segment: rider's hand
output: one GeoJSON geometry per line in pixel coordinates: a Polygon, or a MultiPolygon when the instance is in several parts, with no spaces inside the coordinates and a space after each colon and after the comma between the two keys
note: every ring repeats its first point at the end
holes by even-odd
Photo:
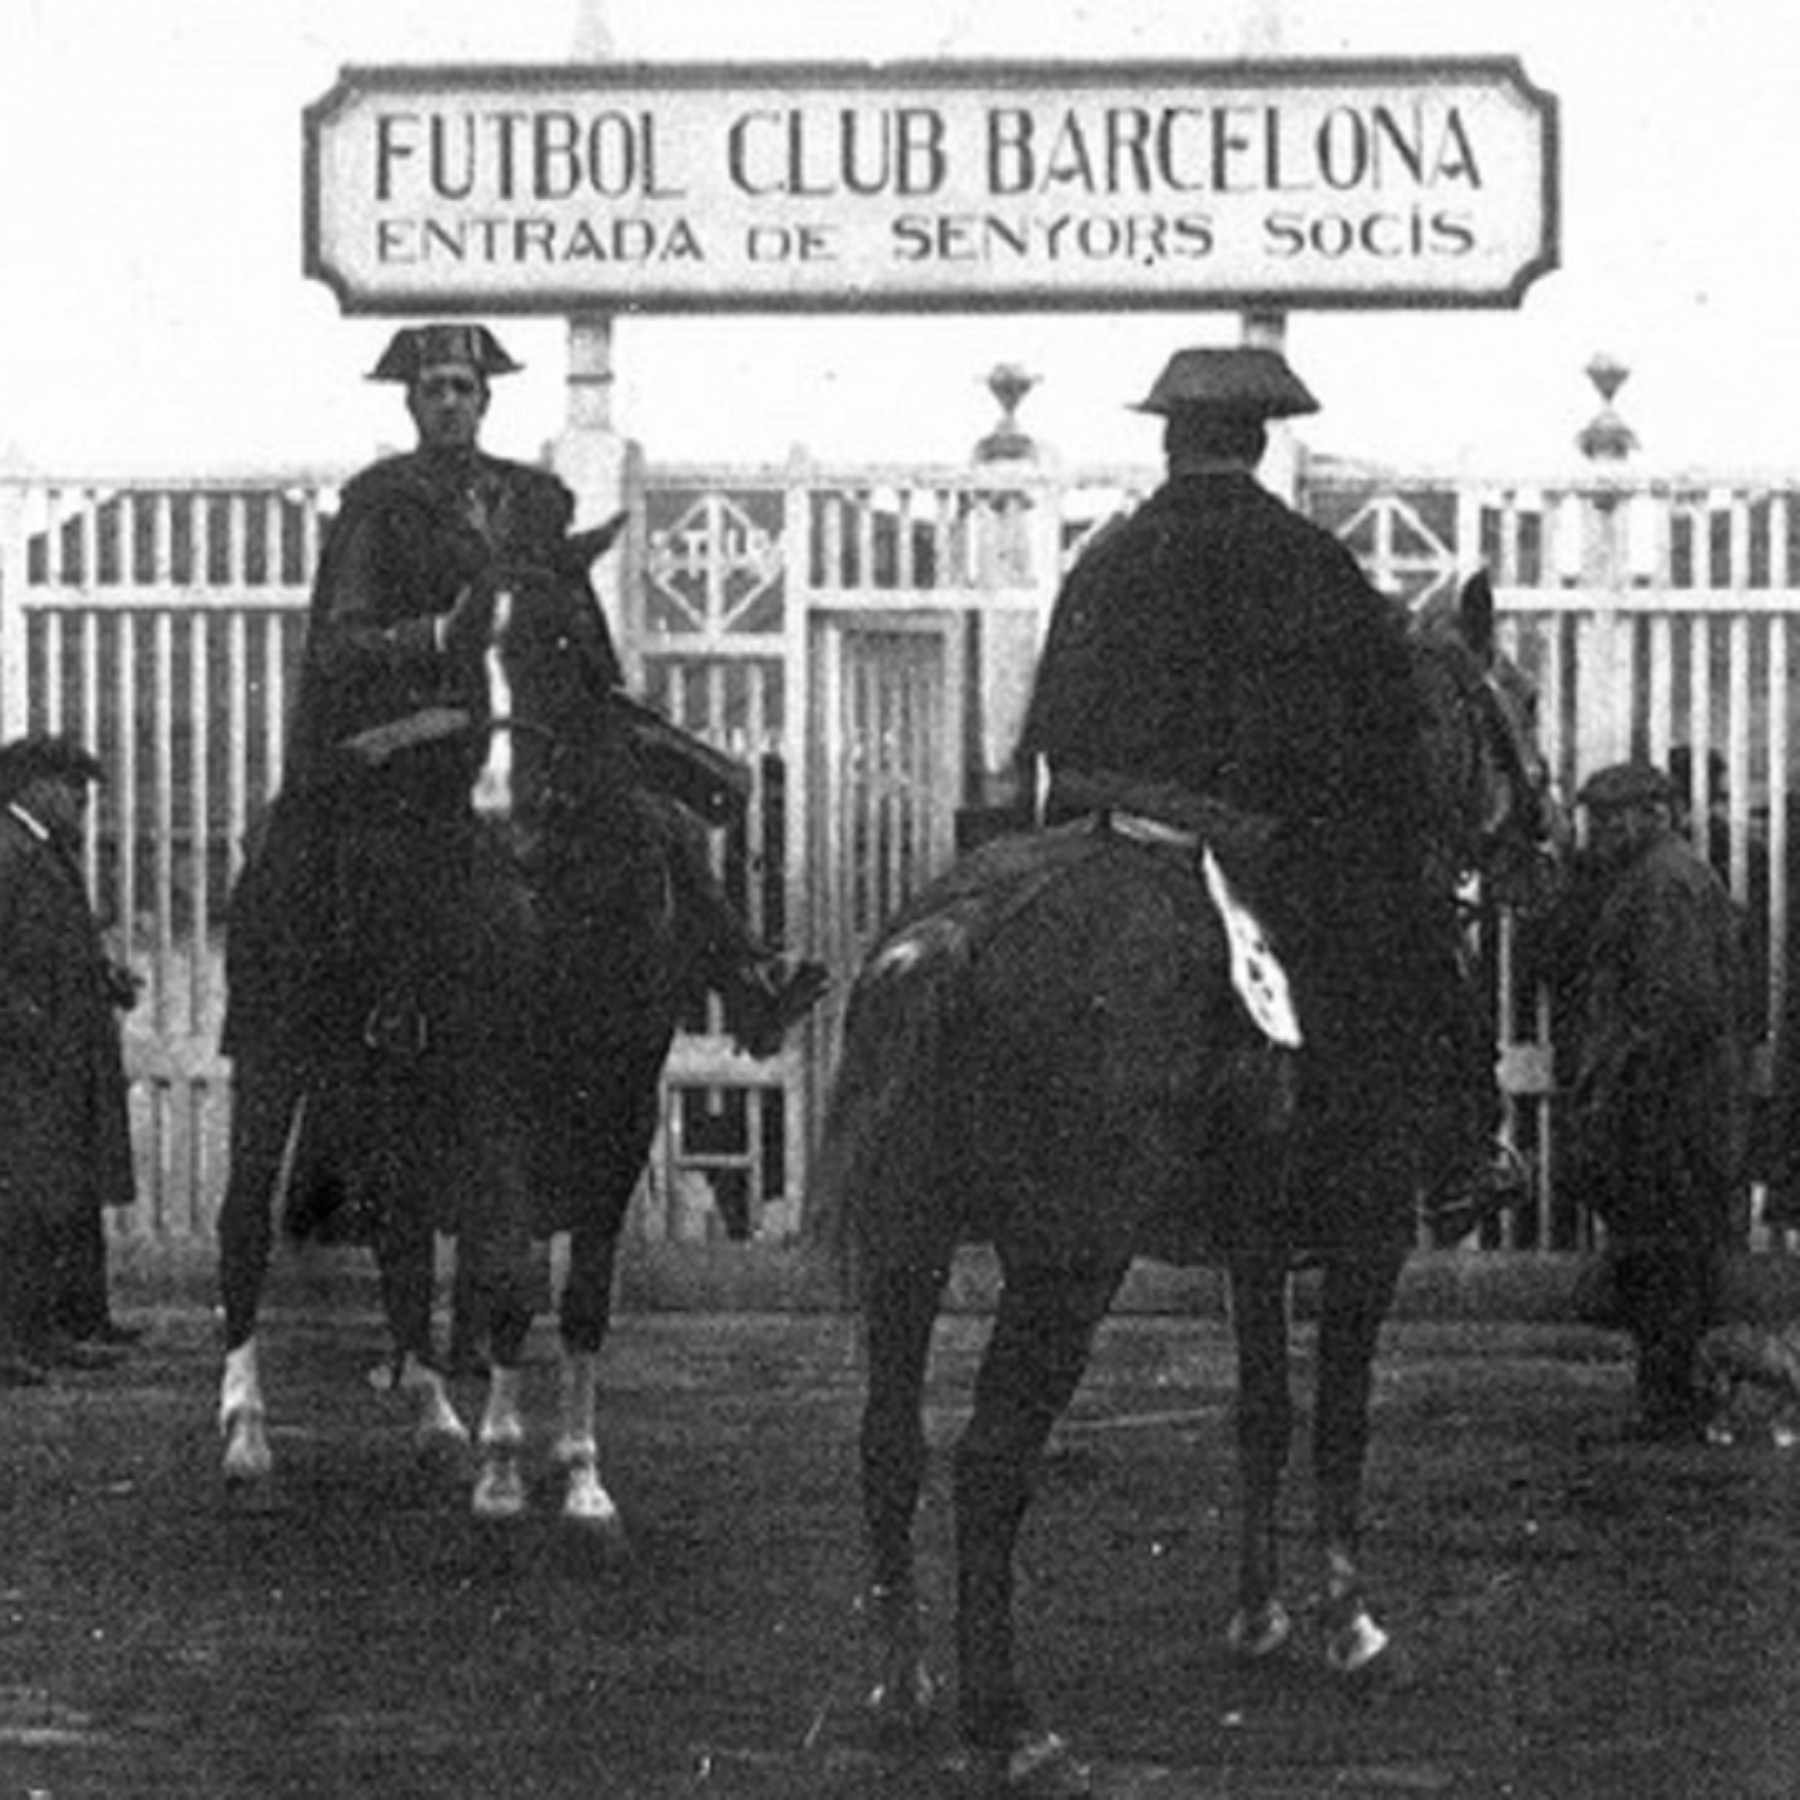
{"type": "Polygon", "coordinates": [[[450,611],[437,617],[435,630],[438,648],[447,656],[460,657],[483,641],[488,629],[488,610],[483,596],[474,586],[465,586],[459,593],[450,611]]]}

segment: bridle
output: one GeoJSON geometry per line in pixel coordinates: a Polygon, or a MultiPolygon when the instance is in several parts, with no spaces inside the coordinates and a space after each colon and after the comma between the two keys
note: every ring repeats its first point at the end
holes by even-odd
{"type": "Polygon", "coordinates": [[[1440,872],[1450,887],[1459,893],[1512,858],[1520,869],[1548,858],[1553,826],[1547,780],[1504,680],[1507,665],[1483,661],[1459,636],[1426,627],[1419,636],[1421,648],[1447,676],[1475,752],[1464,759],[1460,791],[1445,796],[1437,835],[1448,867],[1440,872]]]}

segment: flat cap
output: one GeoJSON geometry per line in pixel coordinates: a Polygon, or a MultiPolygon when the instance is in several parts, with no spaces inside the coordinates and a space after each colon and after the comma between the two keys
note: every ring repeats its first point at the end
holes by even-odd
{"type": "Polygon", "coordinates": [[[14,798],[39,779],[62,780],[77,784],[103,781],[104,769],[96,757],[70,738],[47,734],[33,734],[0,746],[0,801],[14,798]]]}
{"type": "Polygon", "coordinates": [[[1134,410],[1168,417],[1180,411],[1206,410],[1262,420],[1316,413],[1320,405],[1278,352],[1262,347],[1191,348],[1174,354],[1146,398],[1134,410]]]}
{"type": "Polygon", "coordinates": [[[1606,767],[1590,776],[1576,795],[1579,803],[1590,808],[1617,808],[1648,804],[1672,802],[1674,791],[1672,782],[1661,769],[1647,762],[1631,761],[1606,767]]]}
{"type": "Polygon", "coordinates": [[[517,372],[522,366],[511,358],[488,328],[480,324],[435,323],[397,330],[367,379],[411,384],[425,368],[452,363],[464,364],[486,377],[517,372]]]}

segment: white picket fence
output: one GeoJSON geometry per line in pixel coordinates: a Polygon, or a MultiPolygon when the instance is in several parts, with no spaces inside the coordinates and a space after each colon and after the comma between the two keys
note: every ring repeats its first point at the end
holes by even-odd
{"type": "MultiPolygon", "coordinates": [[[[797,463],[770,470],[638,470],[620,632],[629,665],[661,705],[757,764],[760,800],[750,834],[722,851],[727,877],[754,917],[777,922],[789,943],[849,959],[877,921],[856,895],[897,902],[947,854],[955,810],[999,779],[1042,625],[1064,566],[1097,521],[1148,488],[1152,470],[824,470],[797,463]]],[[[217,1057],[222,906],[248,819],[276,784],[309,578],[336,494],[333,476],[225,472],[168,480],[0,480],[0,732],[67,730],[94,747],[110,774],[88,831],[87,871],[118,948],[148,980],[127,1034],[142,1175],[134,1236],[205,1238],[222,1184],[228,1067],[217,1057]]],[[[1771,1023],[1787,977],[1800,569],[1800,479],[1668,480],[1595,472],[1559,482],[1485,481],[1314,464],[1302,470],[1301,503],[1355,548],[1379,586],[1415,599],[1487,566],[1497,584],[1507,645],[1539,682],[1543,741],[1565,794],[1593,769],[1627,754],[1687,758],[1692,825],[1754,917],[1771,1023]]],[[[668,1129],[640,1219],[651,1237],[782,1236],[798,1229],[806,1150],[830,1062],[829,1030],[767,1067],[731,1059],[712,1017],[693,1020],[672,1069],[668,1129]]],[[[1575,1195],[1557,1194],[1551,1052],[1531,997],[1504,990],[1502,1064],[1517,1127],[1542,1168],[1538,1206],[1505,1236],[1520,1247],[1569,1246],[1586,1230],[1575,1195]]]]}

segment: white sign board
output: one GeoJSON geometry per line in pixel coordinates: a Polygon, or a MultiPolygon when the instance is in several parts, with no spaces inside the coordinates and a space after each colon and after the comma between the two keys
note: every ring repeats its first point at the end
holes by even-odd
{"type": "Polygon", "coordinates": [[[646,65],[350,68],[305,115],[306,268],[354,312],[603,312],[1483,306],[1514,305],[1558,257],[1557,108],[1510,58],[1463,60],[1188,64],[646,65]]]}

